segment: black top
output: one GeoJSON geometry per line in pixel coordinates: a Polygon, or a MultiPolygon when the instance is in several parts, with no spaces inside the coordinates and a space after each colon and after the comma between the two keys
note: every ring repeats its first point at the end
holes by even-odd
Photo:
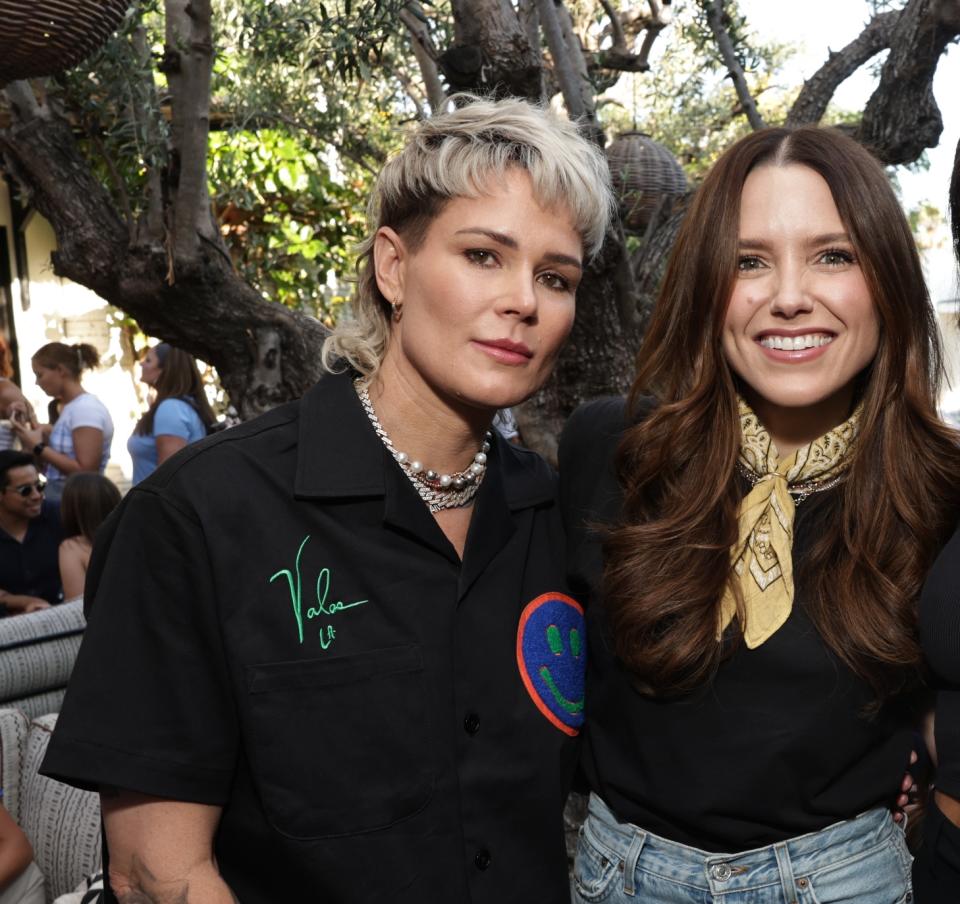
{"type": "Polygon", "coordinates": [[[582,621],[580,608],[563,596],[564,547],[552,472],[537,456],[494,436],[486,477],[478,494],[462,563],[407,479],[377,438],[346,375],[326,377],[301,400],[187,448],[132,490],[99,534],[87,584],[92,616],[42,771],[82,786],[101,784],[224,807],[214,846],[220,872],[243,904],[290,902],[568,902],[562,811],[583,714],[582,621]]]}
{"type": "Polygon", "coordinates": [[[960,527],[938,556],[928,576],[920,599],[920,628],[922,648],[926,659],[939,682],[936,705],[935,731],[938,762],[936,784],[944,793],[960,799],[960,527]]]}
{"type": "Polygon", "coordinates": [[[56,604],[62,599],[58,552],[62,536],[59,507],[56,503],[44,502],[40,514],[29,521],[27,531],[22,543],[0,528],[0,589],[12,594],[39,597],[51,604],[56,604]]]}
{"type": "MultiPolygon", "coordinates": [[[[583,766],[589,784],[622,821],[633,823],[670,839],[712,852],[733,852],[761,846],[822,828],[893,799],[911,750],[911,731],[906,719],[887,706],[872,721],[861,714],[872,698],[871,689],[833,656],[808,617],[799,592],[787,623],[754,651],[740,644],[707,687],[672,701],[655,701],[634,691],[625,668],[613,654],[598,592],[602,571],[600,538],[586,524],[617,521],[623,499],[611,462],[624,427],[624,400],[614,398],[580,408],[568,423],[560,443],[561,502],[568,531],[569,582],[576,595],[589,601],[587,699],[589,719],[584,741],[583,766]]],[[[796,571],[801,578],[804,540],[813,534],[828,491],[808,497],[796,509],[794,558],[796,571]]]]}

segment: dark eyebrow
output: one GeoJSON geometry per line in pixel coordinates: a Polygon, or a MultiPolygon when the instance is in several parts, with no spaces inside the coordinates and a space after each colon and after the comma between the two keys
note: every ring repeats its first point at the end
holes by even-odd
{"type": "MultiPolygon", "coordinates": [[[[825,245],[839,243],[853,244],[848,234],[844,233],[827,233],[811,237],[808,242],[809,246],[825,245]]],[[[763,239],[743,238],[738,241],[739,248],[744,248],[766,250],[770,249],[770,244],[763,239]]]]}
{"type": "Polygon", "coordinates": [[[467,228],[456,231],[455,235],[466,234],[475,234],[484,236],[501,245],[516,250],[519,246],[517,241],[510,236],[496,231],[479,228],[467,228]]]}
{"type": "MultiPolygon", "coordinates": [[[[479,228],[466,228],[457,231],[454,235],[469,234],[481,235],[503,246],[516,251],[519,247],[518,242],[510,236],[496,231],[479,228]]],[[[577,258],[558,252],[547,252],[543,257],[544,261],[556,264],[564,264],[572,266],[582,271],[582,262],[577,258]]]]}
{"type": "Polygon", "coordinates": [[[813,237],[810,242],[811,245],[821,245],[842,243],[853,244],[848,234],[841,232],[839,233],[828,233],[813,237]]]}

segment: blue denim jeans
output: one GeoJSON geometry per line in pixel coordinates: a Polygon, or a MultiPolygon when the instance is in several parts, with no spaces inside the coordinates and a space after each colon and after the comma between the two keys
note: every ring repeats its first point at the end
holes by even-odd
{"type": "Polygon", "coordinates": [[[913,899],[910,874],[912,858],[905,844],[904,834],[886,809],[879,808],[816,832],[758,849],[732,854],[713,854],[661,838],[634,825],[620,823],[598,796],[591,795],[587,820],[581,829],[574,874],[574,903],[638,904],[645,902],[668,904],[893,904],[909,904],[913,899]]]}

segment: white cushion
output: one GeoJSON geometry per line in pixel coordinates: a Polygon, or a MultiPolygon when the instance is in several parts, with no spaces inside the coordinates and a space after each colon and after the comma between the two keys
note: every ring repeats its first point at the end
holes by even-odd
{"type": "Polygon", "coordinates": [[[51,901],[58,896],[74,889],[80,880],[97,869],[101,861],[100,810],[98,794],[81,790],[37,774],[56,721],[56,714],[51,714],[32,720],[27,737],[21,783],[20,824],[33,846],[35,859],[46,879],[47,900],[51,901]]]}

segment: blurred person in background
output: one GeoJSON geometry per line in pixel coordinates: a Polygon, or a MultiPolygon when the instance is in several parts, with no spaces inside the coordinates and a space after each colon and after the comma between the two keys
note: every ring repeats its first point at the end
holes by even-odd
{"type": "Polygon", "coordinates": [[[139,421],[127,444],[133,463],[133,485],[139,483],[172,455],[187,445],[204,437],[214,421],[214,415],[207,400],[201,377],[194,357],[164,342],[146,350],[141,363],[141,380],[156,392],[148,410],[139,421]]]}
{"type": "Polygon", "coordinates": [[[44,484],[36,469],[32,455],[14,450],[2,450],[0,454],[0,602],[5,614],[18,614],[38,610],[59,602],[62,598],[58,565],[58,548],[62,537],[58,506],[44,501],[44,484]]]}
{"type": "MultiPolygon", "coordinates": [[[[22,393],[19,386],[11,380],[14,372],[12,353],[9,345],[6,339],[0,334],[0,419],[6,420],[11,418],[11,414],[17,411],[25,412],[29,420],[34,420],[33,409],[22,393]]],[[[13,448],[17,438],[12,425],[0,423],[0,450],[13,448]]]]}
{"type": "Polygon", "coordinates": [[[45,904],[44,877],[33,861],[33,850],[29,840],[5,808],[0,800],[0,904],[45,904]]]}
{"type": "Polygon", "coordinates": [[[47,488],[46,499],[58,503],[67,477],[74,472],[86,471],[103,473],[109,457],[114,428],[111,417],[105,405],[95,396],[85,390],[81,382],[82,372],[99,365],[99,352],[90,344],[67,345],[58,341],[42,346],[31,358],[37,385],[61,406],[56,424],[35,425],[27,413],[17,409],[12,423],[25,451],[32,452],[39,462],[46,465],[47,488]]]}
{"type": "Polygon", "coordinates": [[[60,504],[63,539],[59,548],[59,568],[65,602],[82,597],[85,578],[94,539],[97,530],[112,510],[118,506],[121,500],[121,492],[110,479],[101,474],[86,472],[79,472],[67,478],[60,504]]]}

